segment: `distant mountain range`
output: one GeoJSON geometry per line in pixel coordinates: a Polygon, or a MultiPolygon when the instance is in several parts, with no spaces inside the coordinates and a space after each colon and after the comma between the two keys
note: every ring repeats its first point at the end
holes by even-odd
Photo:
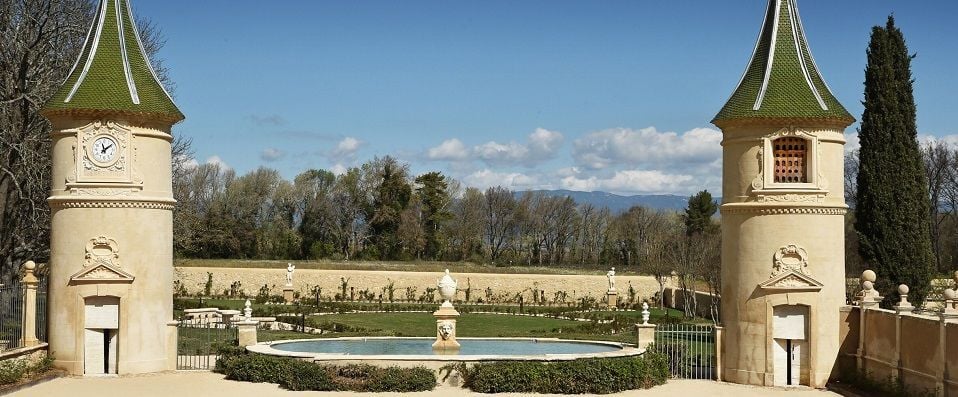
{"type": "MultiPolygon", "coordinates": [[[[665,210],[680,211],[684,210],[688,202],[688,196],[670,195],[639,195],[625,196],[601,191],[587,192],[564,190],[535,190],[532,192],[540,192],[546,195],[554,197],[571,197],[578,203],[590,203],[597,207],[607,207],[613,212],[621,212],[627,210],[631,207],[637,205],[659,210],[665,210]]],[[[721,197],[713,197],[717,202],[721,202],[721,197]]],[[[515,192],[517,197],[521,196],[524,192],[515,192]]]]}

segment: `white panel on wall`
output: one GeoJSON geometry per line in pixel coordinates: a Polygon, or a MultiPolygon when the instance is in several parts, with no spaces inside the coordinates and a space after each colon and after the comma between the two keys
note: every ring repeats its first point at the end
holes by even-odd
{"type": "Polygon", "coordinates": [[[84,328],[105,329],[118,329],[118,319],[119,313],[118,309],[119,303],[119,299],[114,297],[93,297],[85,299],[85,324],[84,328]]]}
{"type": "Polygon", "coordinates": [[[84,329],[84,374],[104,374],[104,331],[99,329],[84,329]]]}
{"type": "Polygon", "coordinates": [[[808,314],[807,306],[793,305],[774,306],[773,313],[773,338],[781,339],[806,340],[806,329],[808,314]]]}

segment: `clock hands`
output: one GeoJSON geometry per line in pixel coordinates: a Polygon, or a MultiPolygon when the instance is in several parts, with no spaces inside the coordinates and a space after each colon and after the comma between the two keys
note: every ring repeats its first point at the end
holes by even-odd
{"type": "Polygon", "coordinates": [[[107,150],[111,148],[113,146],[112,142],[109,146],[103,146],[100,153],[105,154],[107,150]]]}

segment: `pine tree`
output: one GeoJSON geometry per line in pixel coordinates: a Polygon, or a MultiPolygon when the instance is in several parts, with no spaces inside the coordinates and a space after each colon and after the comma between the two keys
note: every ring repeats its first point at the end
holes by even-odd
{"type": "Polygon", "coordinates": [[[903,283],[910,287],[909,300],[920,306],[929,290],[933,259],[927,215],[929,211],[927,184],[917,137],[916,109],[913,94],[910,63],[913,56],[909,55],[902,32],[894,25],[894,18],[890,16],[885,27],[877,26],[873,28],[867,55],[867,66],[865,72],[864,108],[859,135],[861,145],[859,170],[857,178],[856,217],[855,227],[859,234],[859,250],[866,264],[877,273],[876,289],[885,297],[884,306],[889,306],[898,300],[896,285],[903,283]]]}
{"type": "Polygon", "coordinates": [[[716,231],[716,226],[712,219],[718,208],[717,204],[714,201],[712,196],[706,189],[696,194],[689,197],[688,204],[682,217],[685,223],[686,231],[686,235],[691,236],[696,234],[709,233],[716,231]]]}
{"type": "Polygon", "coordinates": [[[422,226],[425,236],[425,256],[430,259],[436,259],[442,251],[444,240],[439,230],[443,223],[451,217],[449,206],[451,199],[449,195],[446,177],[439,172],[429,172],[416,178],[415,182],[419,185],[417,192],[422,203],[422,226]]]}

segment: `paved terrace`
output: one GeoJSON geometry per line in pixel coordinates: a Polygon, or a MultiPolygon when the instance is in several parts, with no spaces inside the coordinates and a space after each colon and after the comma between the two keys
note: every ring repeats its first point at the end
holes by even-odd
{"type": "MultiPolygon", "coordinates": [[[[105,378],[87,378],[73,377],[56,379],[13,394],[18,397],[100,397],[123,396],[150,397],[192,396],[215,397],[252,397],[343,396],[357,396],[362,395],[379,397],[398,396],[436,396],[484,395],[457,388],[440,387],[430,392],[408,393],[303,392],[292,392],[281,389],[275,384],[252,383],[228,381],[218,374],[207,372],[171,372],[153,375],[105,378]]],[[[668,384],[648,390],[629,391],[606,396],[685,396],[736,397],[827,397],[840,395],[830,392],[811,389],[783,389],[754,387],[706,381],[672,380],[668,384]]],[[[503,397],[525,395],[521,394],[495,394],[503,397]]]]}

